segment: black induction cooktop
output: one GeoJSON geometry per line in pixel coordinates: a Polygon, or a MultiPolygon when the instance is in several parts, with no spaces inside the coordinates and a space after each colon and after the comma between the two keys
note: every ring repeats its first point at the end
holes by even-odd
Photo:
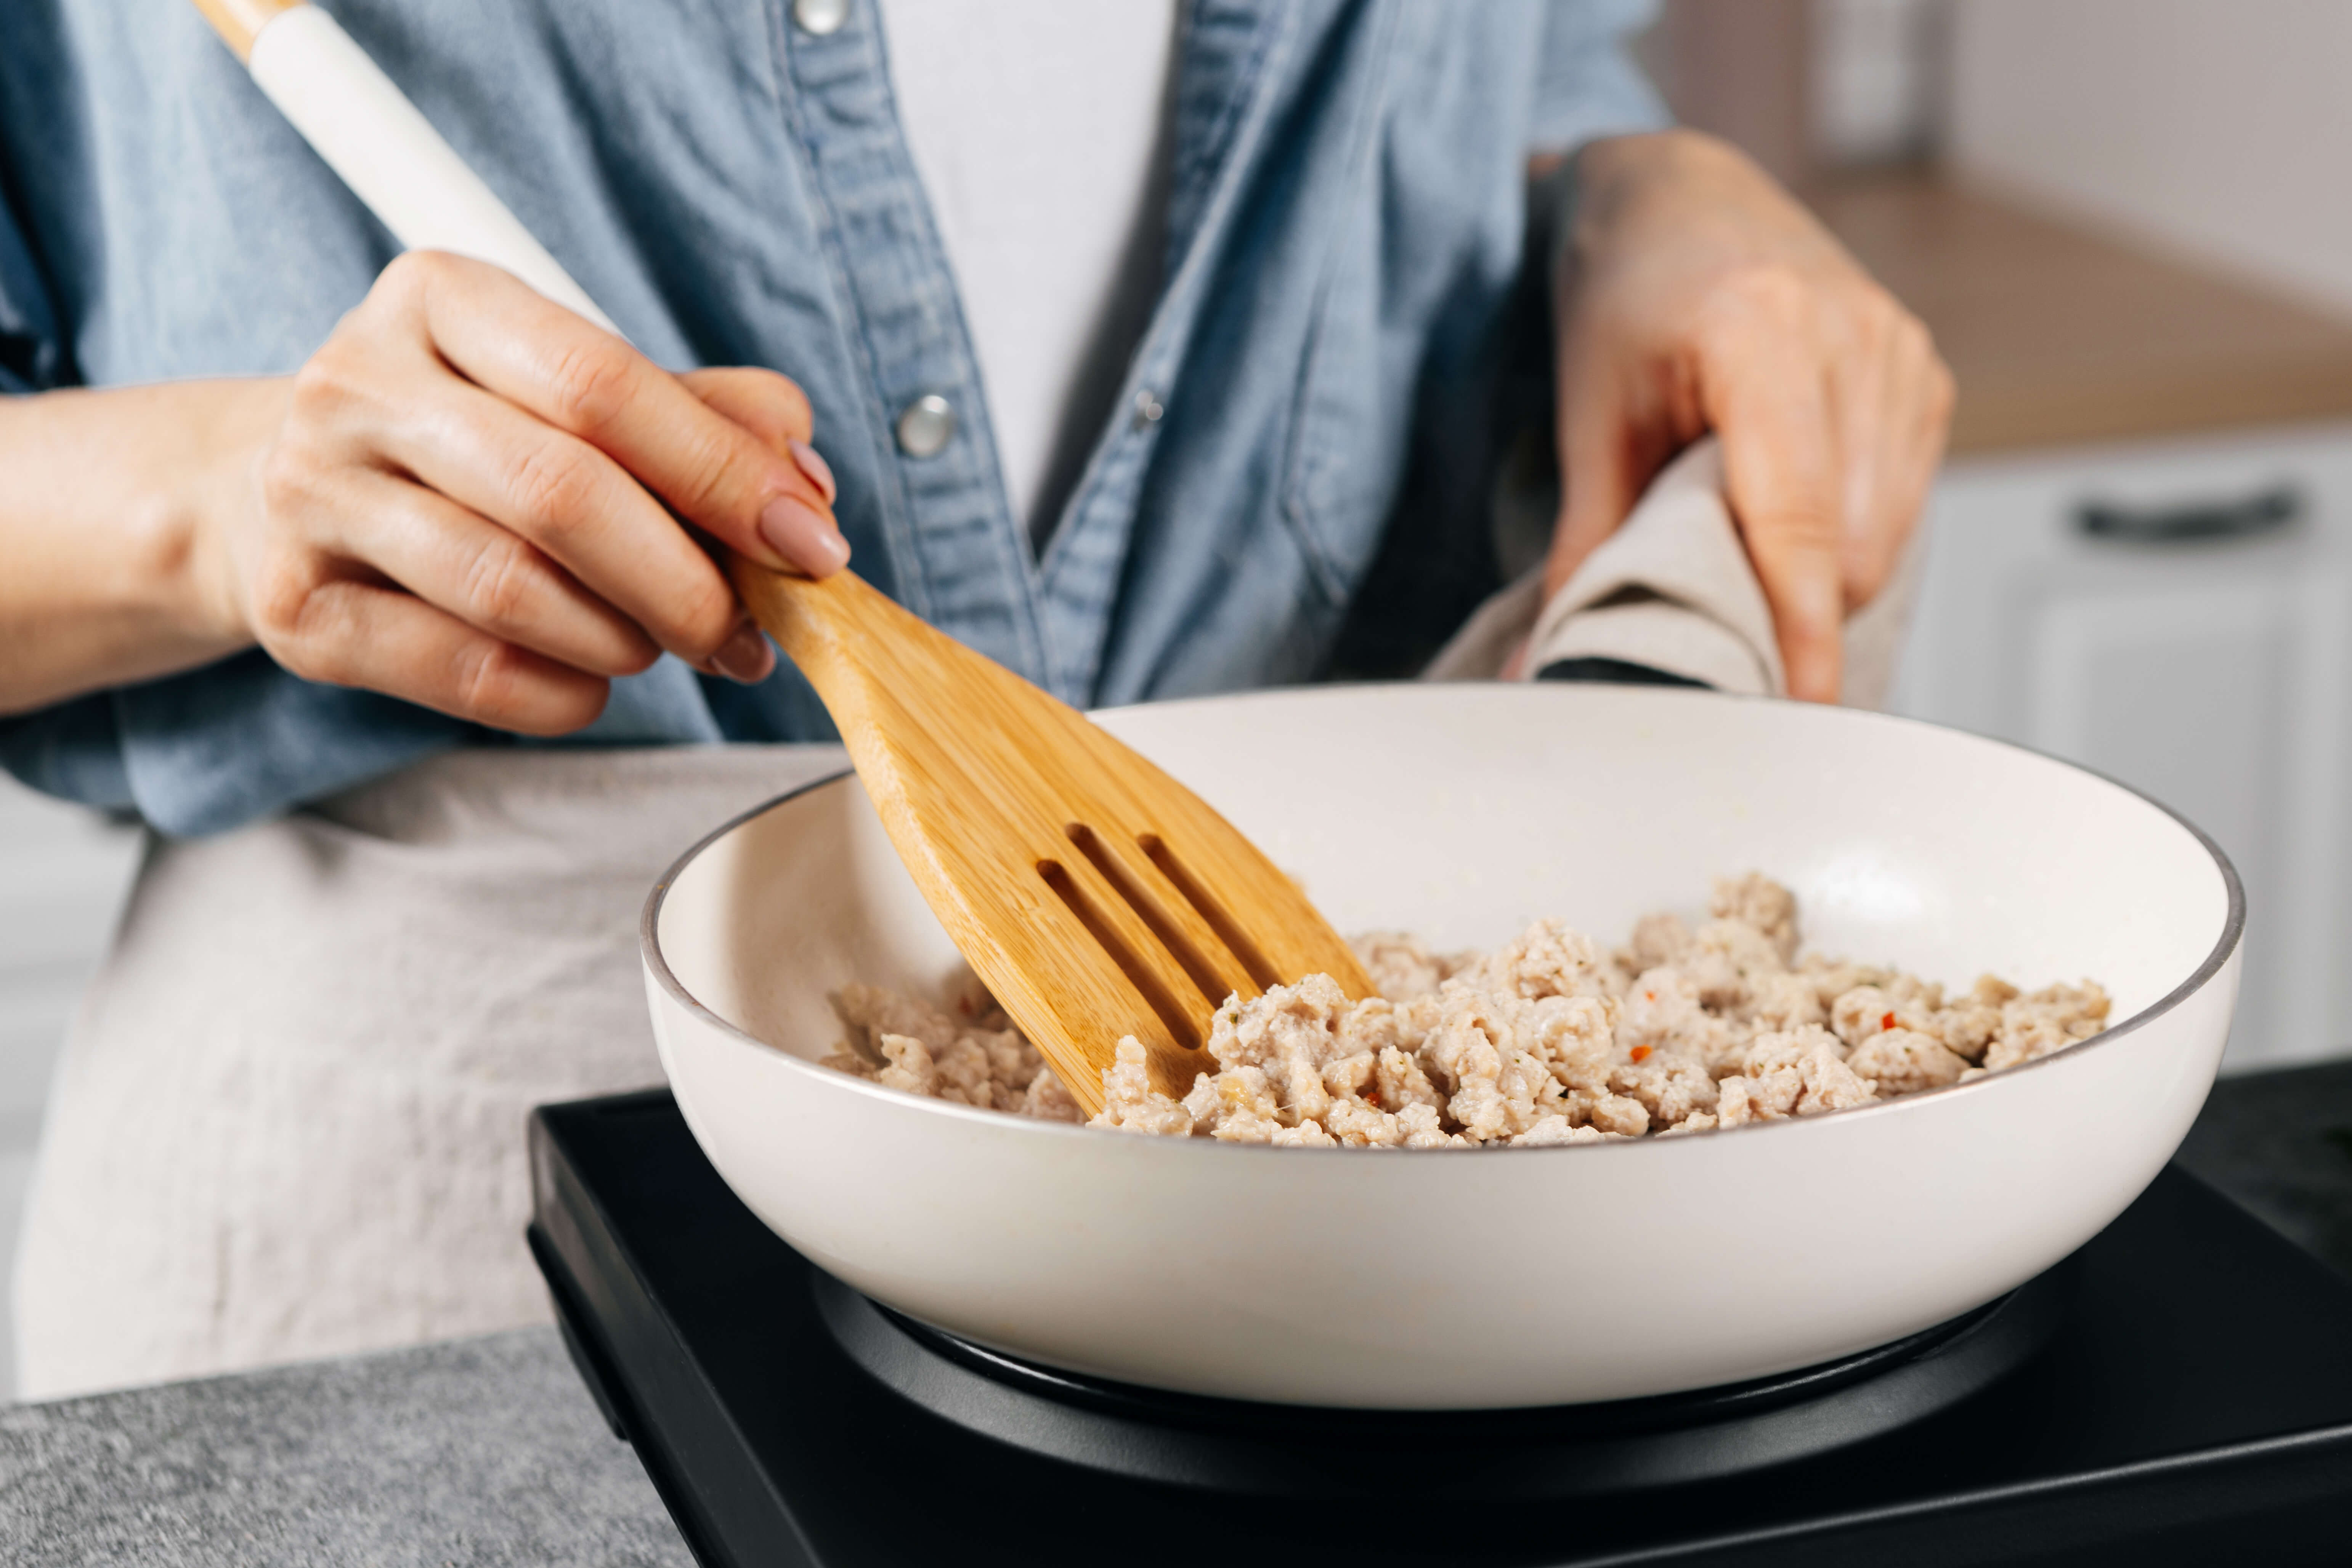
{"type": "Polygon", "coordinates": [[[2007,1299],[1893,1347],[1780,1378],[1658,1400],[1496,1415],[1304,1411],[1169,1396],[1033,1367],[898,1317],[828,1278],[766,1229],[727,1189],[698,1149],[667,1092],[543,1107],[530,1124],[536,1215],[530,1237],[577,1363],[618,1436],[631,1442],[705,1568],[947,1563],[1677,1564],[2327,1563],[2352,1557],[2352,1284],[2176,1166],[2075,1258],[2007,1299]]]}

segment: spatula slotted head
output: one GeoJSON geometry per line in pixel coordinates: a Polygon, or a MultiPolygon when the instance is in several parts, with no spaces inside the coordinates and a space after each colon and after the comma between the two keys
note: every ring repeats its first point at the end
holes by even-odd
{"type": "Polygon", "coordinates": [[[1351,997],[1371,994],[1357,958],[1295,884],[1206,803],[1073,709],[916,618],[846,571],[814,583],[737,561],[735,579],[755,617],[802,669],[826,704],[895,846],[935,913],[983,982],[1091,1113],[1102,1103],[1101,1074],[1123,1035],[1144,1044],[1155,1086],[1180,1097],[1213,1061],[1203,1050],[1212,1011],[1234,992],[1247,998],[1316,972],[1330,974],[1351,997]]]}

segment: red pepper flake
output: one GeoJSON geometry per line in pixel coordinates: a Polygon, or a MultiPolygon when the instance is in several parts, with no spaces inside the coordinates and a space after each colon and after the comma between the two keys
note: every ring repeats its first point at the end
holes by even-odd
{"type": "Polygon", "coordinates": [[[1896,1027],[1896,1015],[1891,1010],[1883,1015],[1881,1021],[1882,1030],[1891,1030],[1896,1027]]]}
{"type": "Polygon", "coordinates": [[[1384,1109],[1378,1086],[1368,1086],[1360,1092],[1360,1098],[1374,1108],[1384,1109]]]}
{"type": "Polygon", "coordinates": [[[1646,1045],[1632,1047],[1629,1054],[1632,1061],[1635,1063],[1642,1062],[1654,1053],[1654,1048],[1646,1045]]]}

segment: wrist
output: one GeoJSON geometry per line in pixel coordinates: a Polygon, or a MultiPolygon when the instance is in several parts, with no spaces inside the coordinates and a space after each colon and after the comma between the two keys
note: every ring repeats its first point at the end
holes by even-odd
{"type": "Polygon", "coordinates": [[[1572,160],[1578,177],[1591,191],[1616,193],[1633,184],[1665,174],[1758,171],[1750,159],[1732,144],[1708,133],[1683,127],[1601,138],[1582,145],[1572,160]]]}
{"type": "Polygon", "coordinates": [[[54,392],[0,402],[0,715],[24,712],[91,691],[152,679],[213,662],[251,643],[225,548],[240,517],[256,517],[252,473],[284,404],[284,382],[238,381],[54,392]]]}
{"type": "Polygon", "coordinates": [[[175,570],[158,574],[173,585],[170,607],[184,635],[226,654],[255,643],[238,564],[237,539],[259,519],[263,507],[261,473],[264,462],[283,423],[293,384],[288,377],[215,383],[222,396],[210,405],[201,437],[201,458],[187,468],[187,481],[170,495],[157,543],[180,554],[175,570]]]}

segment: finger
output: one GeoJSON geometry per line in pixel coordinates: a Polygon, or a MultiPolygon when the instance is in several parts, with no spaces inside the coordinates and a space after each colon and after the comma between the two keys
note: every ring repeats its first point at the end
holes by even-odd
{"type": "Polygon", "coordinates": [[[319,541],[331,550],[358,559],[424,600],[494,637],[586,672],[609,677],[635,674],[651,665],[660,650],[637,623],[596,594],[523,538],[415,483],[376,471],[362,470],[347,481],[319,541]]]}
{"type": "Polygon", "coordinates": [[[379,436],[383,455],[416,481],[533,545],[645,631],[662,647],[696,664],[705,664],[737,629],[742,615],[732,589],[707,552],[617,463],[590,444],[553,428],[495,395],[453,378],[446,378],[406,402],[379,436]]]}
{"type": "Polygon", "coordinates": [[[279,662],[306,679],[383,692],[462,719],[512,732],[539,736],[567,734],[583,727],[602,712],[610,691],[608,682],[489,635],[403,591],[353,577],[323,581],[306,595],[301,612],[269,650],[279,662]]]}
{"type": "MultiPolygon", "coordinates": [[[[766,445],[740,423],[709,409],[677,380],[614,336],[554,304],[504,273],[449,258],[425,275],[421,298],[434,347],[463,377],[608,455],[675,512],[730,547],[767,565],[822,574],[837,569],[848,557],[821,486],[785,455],[766,445]]],[[[768,395],[803,406],[782,418],[805,427],[805,400],[787,380],[776,377],[768,395]]]]}
{"type": "Polygon", "coordinates": [[[1715,362],[1738,367],[1711,381],[1709,419],[1723,439],[1727,496],[1771,610],[1790,695],[1805,700],[1834,702],[1840,689],[1843,603],[1839,468],[1827,392],[1818,370],[1822,356],[1785,342],[1754,343],[1715,362]]]}
{"type": "Polygon", "coordinates": [[[1890,521],[1885,496],[1893,444],[1901,438],[1897,347],[1891,333],[1870,333],[1833,349],[1828,369],[1828,392],[1842,464],[1840,568],[1844,609],[1850,613],[1874,592],[1888,543],[1882,536],[1890,521]]]}
{"type": "Polygon", "coordinates": [[[715,412],[742,426],[772,451],[785,452],[793,442],[807,443],[813,436],[813,413],[804,394],[788,377],[756,366],[705,367],[678,373],[677,379],[685,389],[715,412]]]}
{"type": "Polygon", "coordinates": [[[1867,492],[1859,501],[1868,510],[1849,516],[1845,531],[1844,574],[1849,612],[1872,601],[1891,577],[1920,520],[1943,454],[1952,402],[1951,380],[1923,327],[1905,317],[1890,333],[1872,397],[1878,413],[1854,438],[1870,440],[1872,472],[1867,492]]]}
{"type": "Polygon", "coordinates": [[[1890,304],[1870,329],[1870,344],[1833,361],[1832,382],[1847,465],[1842,568],[1848,613],[1873,600],[1888,579],[1916,528],[1941,455],[1950,402],[1949,380],[1923,326],[1890,304]]]}
{"type": "Polygon", "coordinates": [[[797,395],[799,390],[786,379],[765,370],[744,367],[714,367],[683,372],[678,380],[709,408],[747,429],[769,449],[789,456],[823,494],[828,505],[837,499],[837,486],[830,466],[812,444],[811,417],[805,396],[782,396],[776,382],[797,395]]]}

